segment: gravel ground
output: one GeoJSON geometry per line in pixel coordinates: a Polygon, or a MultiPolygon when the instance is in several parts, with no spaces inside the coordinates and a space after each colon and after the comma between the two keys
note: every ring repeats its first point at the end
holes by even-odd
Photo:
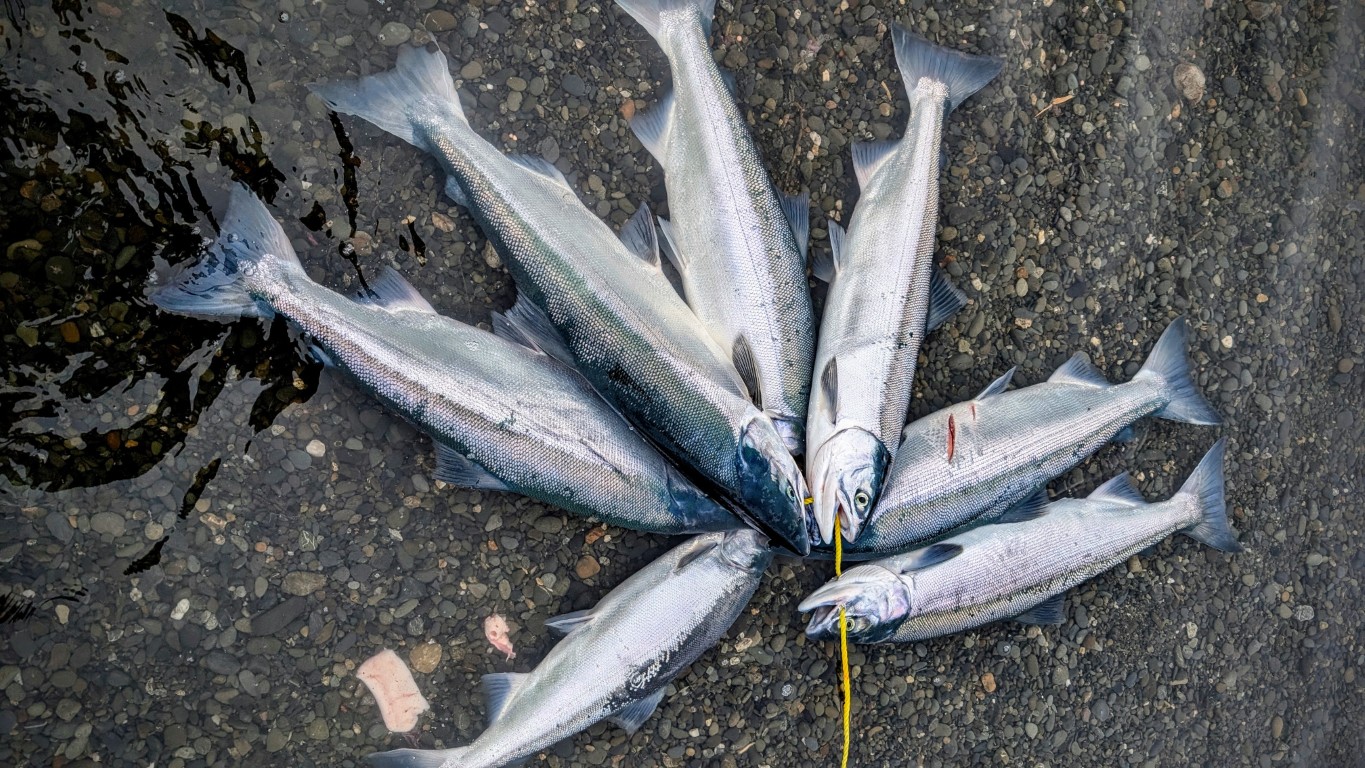
{"type": "MultiPolygon", "coordinates": [[[[0,130],[4,406],[15,414],[1,443],[0,559],[5,627],[0,639],[0,765],[355,765],[370,751],[408,744],[387,733],[354,668],[384,646],[408,659],[433,707],[417,736],[423,746],[464,744],[481,730],[480,674],[531,668],[552,644],[542,625],[549,616],[587,606],[671,544],[666,539],[601,527],[521,498],[435,486],[428,441],[298,354],[282,327],[221,326],[158,315],[140,297],[154,259],[188,259],[235,174],[272,200],[313,276],[341,291],[386,263],[399,267],[447,314],[474,323],[512,302],[512,283],[470,218],[442,197],[435,164],[355,119],[334,123],[302,83],[388,68],[400,43],[435,40],[452,55],[473,126],[507,150],[552,159],[600,216],[621,224],[643,199],[666,212],[661,173],[628,131],[624,115],[652,106],[668,74],[653,41],[609,2],[258,2],[165,11],[138,0],[5,5],[0,81],[14,118],[0,130]],[[509,618],[519,657],[509,663],[483,640],[482,619],[494,610],[509,618]]],[[[1362,9],[1356,3],[952,3],[721,3],[713,37],[780,188],[811,190],[814,222],[847,218],[858,193],[847,158],[851,141],[900,135],[908,112],[885,25],[899,18],[934,40],[1007,59],[1001,76],[948,120],[939,255],[972,302],[925,345],[914,415],[972,395],[1012,364],[1021,383],[1037,382],[1079,348],[1116,380],[1132,376],[1162,328],[1177,314],[1191,318],[1200,383],[1226,418],[1230,510],[1248,552],[1230,557],[1175,539],[1074,591],[1062,627],[1000,626],[908,646],[854,649],[856,765],[1362,765],[1365,743],[1361,481],[1365,195],[1362,9]]],[[[779,561],[728,637],[689,669],[634,738],[604,723],[534,759],[548,765],[812,765],[838,759],[837,649],[805,640],[795,603],[829,575],[829,563],[779,561]]],[[[1054,493],[1083,493],[1125,468],[1151,498],[1168,496],[1220,432],[1155,422],[1054,484],[1054,493]]],[[[825,228],[814,225],[813,249],[828,248],[825,228]]]]}

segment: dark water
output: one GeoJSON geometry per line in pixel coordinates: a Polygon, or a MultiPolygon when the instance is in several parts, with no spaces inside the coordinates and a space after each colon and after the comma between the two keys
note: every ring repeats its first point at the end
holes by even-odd
{"type": "MultiPolygon", "coordinates": [[[[446,314],[474,323],[511,304],[511,281],[468,217],[442,196],[435,164],[394,139],[326,111],[304,84],[391,67],[397,40],[437,41],[454,61],[473,126],[505,149],[554,159],[592,209],[618,226],[641,199],[665,208],[661,175],[626,128],[622,113],[654,104],[666,69],[652,41],[611,4],[550,0],[510,3],[244,2],[232,5],[115,1],[7,4],[0,25],[0,345],[2,352],[0,467],[0,629],[0,764],[351,764],[394,741],[352,675],[356,663],[387,645],[406,657],[429,641],[442,645],[441,664],[417,677],[433,706],[421,743],[463,744],[480,731],[479,674],[530,668],[549,646],[544,619],[591,603],[669,544],[653,537],[599,528],[524,499],[432,487],[426,441],[304,355],[284,325],[219,324],[162,315],[143,298],[150,274],[198,254],[234,181],[246,184],[273,207],[313,277],[342,292],[394,263],[446,314]],[[514,622],[520,657],[511,664],[488,652],[480,622],[496,609],[514,622]]],[[[930,643],[855,651],[857,763],[1359,765],[1362,745],[1361,551],[1362,251],[1362,14],[1357,3],[1087,4],[1056,1],[1033,4],[722,4],[713,36],[779,187],[812,191],[813,222],[846,217],[858,193],[847,162],[849,141],[900,135],[907,110],[882,22],[910,18],[935,40],[1006,57],[1003,75],[948,121],[939,256],[974,302],[926,344],[915,414],[967,397],[1013,364],[1030,384],[1082,348],[1115,380],[1130,377],[1164,325],[1179,313],[1193,322],[1199,381],[1226,419],[1232,517],[1250,551],[1230,559],[1179,540],[1076,591],[1061,628],[996,626],[930,643]],[[1183,98],[1174,74],[1183,61],[1203,72],[1203,94],[1183,98]]],[[[553,764],[829,764],[838,750],[832,648],[803,639],[795,602],[828,575],[825,564],[781,563],[722,646],[702,657],[635,738],[602,725],[549,753],[553,764]]],[[[1054,484],[1053,492],[1082,493],[1127,468],[1150,498],[1167,496],[1214,440],[1215,431],[1147,424],[1134,444],[1114,448],[1054,484]]]]}

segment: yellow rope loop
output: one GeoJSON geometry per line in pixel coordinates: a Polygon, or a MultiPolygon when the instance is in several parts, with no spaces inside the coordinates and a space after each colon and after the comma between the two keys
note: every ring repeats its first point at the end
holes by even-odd
{"type": "MultiPolygon", "coordinates": [[[[840,637],[843,693],[842,712],[843,746],[841,768],[847,768],[849,762],[851,742],[851,685],[848,646],[848,628],[845,608],[841,606],[839,610],[840,637]]],[[[836,529],[835,534],[835,558],[834,562],[836,579],[841,575],[842,555],[842,532],[836,529]]]]}

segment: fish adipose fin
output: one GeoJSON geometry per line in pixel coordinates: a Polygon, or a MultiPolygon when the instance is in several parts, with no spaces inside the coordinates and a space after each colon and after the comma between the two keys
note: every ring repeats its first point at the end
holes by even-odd
{"type": "Polygon", "coordinates": [[[561,635],[567,635],[577,627],[587,625],[593,618],[592,608],[575,611],[553,617],[545,622],[545,627],[561,635]]]}
{"type": "Polygon", "coordinates": [[[1029,609],[1015,617],[1016,621],[1027,624],[1046,625],[1058,625],[1063,623],[1065,616],[1064,595],[1057,595],[1029,609]]]}
{"type": "Polygon", "coordinates": [[[499,719],[506,708],[508,702],[519,687],[524,684],[530,673],[494,673],[483,675],[482,682],[487,710],[487,721],[490,726],[499,719]]]}
{"type": "Polygon", "coordinates": [[[930,283],[929,306],[926,321],[926,331],[933,331],[942,325],[968,303],[966,295],[952,283],[948,274],[940,268],[934,267],[931,273],[930,283]]]}
{"type": "Polygon", "coordinates": [[[981,391],[974,399],[978,401],[997,394],[1003,393],[1010,383],[1017,367],[1012,367],[981,391]]]}
{"type": "Polygon", "coordinates": [[[669,134],[672,130],[674,97],[671,89],[662,93],[659,103],[650,109],[637,113],[629,122],[629,126],[637,138],[656,160],[664,171],[668,170],[664,162],[669,134]]]}
{"type": "Polygon", "coordinates": [[[432,314],[436,314],[436,310],[397,270],[386,266],[375,280],[369,284],[369,291],[358,294],[355,299],[358,303],[374,305],[393,311],[413,311],[432,314]]]}
{"type": "Polygon", "coordinates": [[[763,407],[763,400],[757,368],[752,349],[746,337],[740,336],[733,342],[732,353],[732,358],[734,366],[749,393],[750,399],[760,411],[763,407]]]}
{"type": "Polygon", "coordinates": [[[882,141],[854,142],[851,149],[851,155],[855,173],[860,189],[865,189],[875,173],[897,149],[901,143],[897,140],[884,140],[882,141]]]}
{"type": "Polygon", "coordinates": [[[1084,353],[1077,352],[1051,375],[1047,381],[1051,383],[1068,384],[1082,386],[1104,388],[1114,386],[1104,376],[1086,357],[1084,353]]]}
{"type": "Polygon", "coordinates": [[[231,190],[228,207],[223,217],[219,235],[199,261],[184,268],[150,294],[149,299],[164,311],[210,319],[229,321],[242,317],[258,317],[269,320],[274,311],[250,295],[243,280],[253,265],[269,261],[301,269],[293,248],[283,230],[263,203],[247,187],[236,185],[231,190]]]}
{"type": "Polygon", "coordinates": [[[649,207],[642,204],[624,226],[620,234],[620,239],[627,249],[656,268],[660,267],[660,249],[657,231],[649,207]]]}
{"type": "Polygon", "coordinates": [[[651,36],[658,40],[661,33],[661,24],[660,15],[665,12],[685,10],[690,7],[696,9],[704,33],[709,35],[715,8],[715,0],[616,0],[618,6],[630,15],[648,31],[651,36]]]}
{"type": "Polygon", "coordinates": [[[523,294],[519,294],[517,300],[511,308],[502,313],[494,312],[492,316],[493,333],[503,338],[542,353],[572,367],[576,365],[575,359],[560,335],[544,312],[523,294]]]}
{"type": "Polygon", "coordinates": [[[1186,351],[1188,340],[1188,326],[1184,318],[1177,318],[1163,333],[1142,367],[1134,379],[1156,379],[1171,393],[1168,405],[1154,414],[1157,418],[1202,425],[1217,425],[1221,423],[1220,416],[1200,393],[1192,375],[1186,351]]]}
{"type": "Polygon", "coordinates": [[[1127,508],[1147,505],[1147,501],[1133,485],[1129,473],[1123,472],[1098,487],[1086,498],[1090,501],[1102,502],[1120,505],[1127,508]]]}
{"type": "Polygon", "coordinates": [[[807,257],[809,238],[809,192],[803,192],[798,195],[778,195],[785,216],[789,224],[803,259],[807,257]]]}
{"type": "Polygon", "coordinates": [[[399,52],[394,69],[355,80],[309,84],[309,89],[326,103],[334,111],[357,116],[398,137],[424,150],[431,149],[419,126],[432,120],[452,119],[467,123],[444,53],[417,47],[405,47],[399,52]]]}
{"type": "Polygon", "coordinates": [[[920,80],[925,78],[946,84],[948,92],[947,111],[951,112],[966,99],[990,82],[1001,70],[1004,62],[998,58],[968,54],[937,45],[895,23],[892,30],[896,58],[907,93],[912,93],[920,80]]]}
{"type": "Polygon", "coordinates": [[[609,719],[630,734],[634,734],[655,710],[664,696],[665,688],[661,687],[659,690],[644,698],[630,704],[615,713],[609,719]]]}
{"type": "Polygon", "coordinates": [[[1220,438],[1205,456],[1178,492],[1177,496],[1194,497],[1201,512],[1201,520],[1195,525],[1183,532],[1202,543],[1225,552],[1235,553],[1243,550],[1236,538],[1236,533],[1231,527],[1227,518],[1223,468],[1227,438],[1220,438]]]}
{"type": "Polygon", "coordinates": [[[439,480],[460,487],[487,490],[509,490],[505,483],[491,474],[484,468],[444,444],[435,443],[437,464],[433,476],[439,480]]]}
{"type": "Polygon", "coordinates": [[[1017,523],[1035,519],[1044,515],[1050,502],[1045,488],[1039,488],[1028,496],[1008,508],[996,522],[1002,524],[1017,523]]]}
{"type": "Polygon", "coordinates": [[[463,747],[454,749],[435,750],[402,749],[370,754],[365,758],[367,763],[374,768],[440,768],[447,765],[463,765],[469,748],[463,747]]]}

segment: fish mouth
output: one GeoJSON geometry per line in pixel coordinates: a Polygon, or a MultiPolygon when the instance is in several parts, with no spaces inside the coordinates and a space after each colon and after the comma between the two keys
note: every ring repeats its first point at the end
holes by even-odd
{"type": "Polygon", "coordinates": [[[849,511],[849,507],[844,503],[840,503],[836,516],[841,534],[846,542],[851,544],[856,541],[862,529],[864,521],[860,519],[849,511]]]}
{"type": "Polygon", "coordinates": [[[812,615],[805,630],[806,635],[814,639],[830,639],[840,636],[838,607],[821,607],[813,610],[812,615]]]}

